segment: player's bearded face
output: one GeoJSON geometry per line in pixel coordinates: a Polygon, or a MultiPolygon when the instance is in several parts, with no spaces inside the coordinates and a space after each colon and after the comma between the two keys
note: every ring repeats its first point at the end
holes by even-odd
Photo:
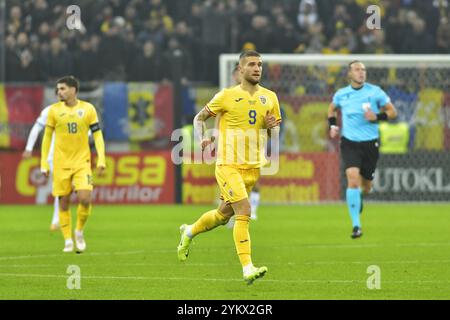
{"type": "Polygon", "coordinates": [[[247,58],[246,58],[242,67],[242,76],[245,80],[254,85],[255,85],[259,83],[262,75],[262,61],[260,57],[249,57],[247,58]]]}

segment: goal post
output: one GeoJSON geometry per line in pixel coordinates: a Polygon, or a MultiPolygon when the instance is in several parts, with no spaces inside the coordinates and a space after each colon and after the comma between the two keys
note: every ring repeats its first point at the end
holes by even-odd
{"type": "MultiPolygon", "coordinates": [[[[346,77],[347,66],[350,61],[358,60],[364,63],[367,69],[367,82],[380,86],[391,98],[398,111],[398,119],[394,122],[390,122],[380,130],[383,145],[374,181],[374,189],[369,198],[373,200],[392,201],[450,201],[450,55],[310,55],[288,54],[262,54],[263,70],[262,85],[276,92],[286,118],[283,151],[290,156],[296,155],[303,159],[324,154],[328,157],[339,153],[339,144],[328,139],[327,120],[327,108],[333,95],[338,89],[348,85],[346,77]],[[385,148],[396,139],[405,139],[404,148],[391,148],[385,148]],[[407,129],[395,131],[402,126],[407,129]]],[[[240,54],[221,54],[219,63],[220,88],[232,86],[232,71],[240,54]]],[[[327,161],[317,161],[313,167],[316,175],[321,176],[318,187],[321,191],[336,188],[332,178],[322,176],[330,174],[330,168],[326,168],[327,161]]],[[[345,179],[341,176],[339,180],[340,200],[345,192],[345,179]]],[[[326,196],[319,196],[319,202],[337,200],[326,196]]],[[[298,167],[301,171],[303,163],[299,160],[298,167]]],[[[290,201],[288,196],[288,202],[303,202],[296,200],[290,201]]],[[[339,166],[343,172],[338,155],[339,166]]]]}

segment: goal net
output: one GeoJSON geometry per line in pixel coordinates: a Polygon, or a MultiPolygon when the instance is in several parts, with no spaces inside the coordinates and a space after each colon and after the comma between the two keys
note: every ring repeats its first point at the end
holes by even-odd
{"type": "MultiPolygon", "coordinates": [[[[269,190],[266,194],[262,191],[262,201],[275,203],[279,202],[298,203],[343,200],[346,186],[339,152],[339,142],[328,139],[327,109],[333,95],[339,88],[347,86],[346,71],[347,64],[353,60],[360,60],[367,67],[367,81],[381,87],[390,97],[398,112],[397,120],[386,123],[380,129],[382,147],[374,181],[374,188],[369,199],[388,201],[450,201],[450,57],[439,55],[311,55],[263,54],[263,72],[262,85],[277,93],[284,116],[280,165],[280,173],[273,177],[263,177],[261,190],[267,185],[269,190]]],[[[233,85],[232,71],[238,59],[238,54],[223,54],[220,58],[220,84],[222,88],[233,85]]]]}

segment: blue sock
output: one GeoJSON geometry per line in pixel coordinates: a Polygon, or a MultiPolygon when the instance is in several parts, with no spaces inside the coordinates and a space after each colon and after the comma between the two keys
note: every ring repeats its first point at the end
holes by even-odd
{"type": "Polygon", "coordinates": [[[347,188],[346,193],[346,198],[347,204],[352,222],[353,227],[358,226],[356,227],[361,227],[360,220],[360,214],[359,214],[361,203],[361,192],[359,188],[347,188]]]}

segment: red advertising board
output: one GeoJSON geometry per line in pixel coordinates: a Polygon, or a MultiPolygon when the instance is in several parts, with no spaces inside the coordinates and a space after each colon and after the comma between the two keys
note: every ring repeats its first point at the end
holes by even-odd
{"type": "MultiPolygon", "coordinates": [[[[261,194],[261,201],[267,203],[312,203],[322,201],[336,201],[340,200],[341,191],[340,180],[340,162],[338,153],[319,152],[317,153],[285,153],[280,155],[279,171],[276,175],[260,176],[261,186],[260,192],[261,194]]],[[[198,164],[183,164],[183,203],[196,204],[201,204],[212,203],[217,200],[219,193],[214,174],[214,165],[198,164]]]]}
{"type": "MultiPolygon", "coordinates": [[[[174,167],[171,160],[170,151],[150,152],[107,154],[106,159],[106,167],[105,174],[101,177],[94,174],[94,181],[93,202],[108,204],[135,204],[174,203],[174,167]]],[[[0,203],[19,204],[52,203],[51,190],[51,182],[46,180],[40,173],[39,166],[39,158],[22,159],[20,153],[0,153],[0,203]]]]}

